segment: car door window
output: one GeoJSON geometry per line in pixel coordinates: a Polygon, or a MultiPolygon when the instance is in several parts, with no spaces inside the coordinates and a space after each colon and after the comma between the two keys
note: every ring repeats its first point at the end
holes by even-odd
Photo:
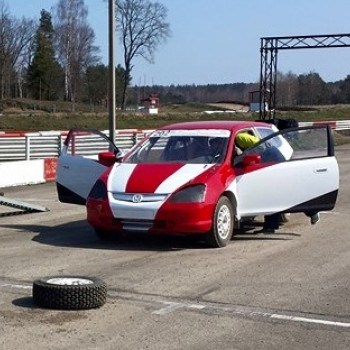
{"type": "Polygon", "coordinates": [[[328,136],[328,131],[326,127],[321,127],[317,128],[308,129],[310,128],[301,129],[283,134],[282,134],[294,151],[291,157],[291,160],[310,158],[325,157],[329,156],[332,149],[329,145],[330,138],[328,136]]]}
{"type": "Polygon", "coordinates": [[[114,164],[119,150],[108,138],[105,134],[97,130],[91,129],[71,129],[65,140],[57,162],[56,179],[58,195],[60,202],[80,204],[85,205],[87,196],[97,180],[107,168],[114,164]]]}
{"type": "Polygon", "coordinates": [[[276,132],[277,131],[275,128],[275,130],[271,128],[267,128],[260,127],[256,128],[257,132],[259,135],[261,139],[262,139],[276,132]]]}
{"type": "Polygon", "coordinates": [[[261,156],[261,163],[289,161],[312,158],[325,157],[330,155],[334,152],[330,131],[328,126],[311,126],[294,129],[289,129],[274,133],[267,137],[261,140],[254,146],[248,149],[235,159],[234,164],[240,163],[245,155],[256,154],[261,156]]]}
{"type": "Polygon", "coordinates": [[[109,151],[114,151],[114,153],[117,153],[118,149],[109,139],[105,134],[97,130],[91,129],[71,129],[71,130],[67,137],[63,148],[61,153],[68,155],[75,156],[80,156],[88,158],[97,159],[99,153],[109,151]]]}

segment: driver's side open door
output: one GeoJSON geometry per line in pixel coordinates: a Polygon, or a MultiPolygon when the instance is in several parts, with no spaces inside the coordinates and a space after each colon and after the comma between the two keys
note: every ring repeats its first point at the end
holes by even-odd
{"type": "Polygon", "coordinates": [[[250,216],[263,215],[284,212],[303,212],[332,210],[336,202],[339,185],[339,171],[337,161],[334,154],[334,146],[332,132],[329,126],[311,126],[282,130],[260,140],[256,145],[248,149],[235,159],[234,165],[237,176],[238,211],[241,216],[250,216]]]}
{"type": "Polygon", "coordinates": [[[109,138],[103,133],[94,129],[71,129],[69,132],[63,145],[61,153],[58,159],[56,178],[57,189],[59,200],[66,203],[80,204],[85,205],[87,197],[91,189],[99,177],[111,166],[115,163],[119,150],[109,138]]]}

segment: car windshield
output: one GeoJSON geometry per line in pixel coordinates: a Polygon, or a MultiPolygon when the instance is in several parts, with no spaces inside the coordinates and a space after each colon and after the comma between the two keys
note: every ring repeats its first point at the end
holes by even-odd
{"type": "Polygon", "coordinates": [[[136,164],[145,163],[195,163],[199,164],[216,163],[222,163],[226,155],[228,142],[230,134],[230,130],[211,129],[200,130],[158,130],[154,132],[131,152],[123,161],[125,163],[132,163],[136,164]]]}

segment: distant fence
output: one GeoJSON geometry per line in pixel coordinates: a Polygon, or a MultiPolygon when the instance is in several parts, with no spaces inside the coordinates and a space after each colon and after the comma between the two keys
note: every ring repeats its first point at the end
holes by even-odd
{"type": "MultiPolygon", "coordinates": [[[[30,160],[50,158],[57,158],[60,154],[63,143],[68,132],[52,131],[45,131],[33,133],[13,132],[8,133],[0,131],[0,162],[24,160],[30,160]]],[[[116,130],[115,137],[115,143],[117,147],[127,149],[131,148],[133,146],[140,140],[153,130],[124,129],[126,130],[116,130]]],[[[350,129],[350,120],[346,120],[342,121],[303,122],[298,123],[301,126],[328,124],[335,130],[345,130],[350,129]]],[[[90,142],[89,137],[86,137],[86,145],[90,142]]],[[[107,135],[110,133],[107,131],[102,131],[107,135]]]]}
{"type": "MultiPolygon", "coordinates": [[[[24,160],[30,160],[50,158],[55,158],[59,156],[64,141],[67,134],[67,132],[48,131],[50,132],[24,133],[12,133],[0,132],[0,162],[24,160]]],[[[120,148],[129,149],[150,132],[152,130],[117,130],[115,136],[115,145],[120,148]]],[[[89,136],[87,136],[84,142],[89,143],[89,136]]],[[[108,135],[108,131],[102,131],[107,135],[108,135]]]]}

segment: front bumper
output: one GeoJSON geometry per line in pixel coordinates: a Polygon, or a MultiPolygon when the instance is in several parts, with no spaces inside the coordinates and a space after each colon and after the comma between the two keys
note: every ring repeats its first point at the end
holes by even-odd
{"type": "Polygon", "coordinates": [[[128,215],[124,217],[118,217],[118,208],[111,209],[108,200],[104,201],[93,199],[88,199],[87,204],[87,217],[88,221],[92,226],[109,231],[142,232],[146,232],[152,234],[203,234],[208,232],[212,226],[212,220],[214,207],[210,205],[202,203],[174,204],[165,203],[155,212],[154,208],[150,207],[149,211],[143,207],[141,216],[139,203],[131,203],[135,205],[134,211],[129,203],[128,215]]]}

